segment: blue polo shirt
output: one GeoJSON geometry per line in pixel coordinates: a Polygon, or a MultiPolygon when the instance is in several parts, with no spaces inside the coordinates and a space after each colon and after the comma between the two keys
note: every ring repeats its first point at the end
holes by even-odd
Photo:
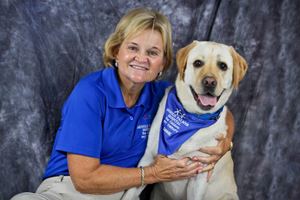
{"type": "Polygon", "coordinates": [[[135,106],[128,108],[125,104],[118,81],[117,72],[114,68],[107,68],[90,74],[79,81],[63,106],[61,123],[57,133],[51,156],[45,172],[44,178],[61,175],[69,175],[67,163],[67,152],[91,157],[100,159],[101,163],[111,165],[122,167],[135,167],[143,155],[146,147],[149,129],[165,90],[171,84],[164,81],[158,81],[146,83],[135,106]]]}

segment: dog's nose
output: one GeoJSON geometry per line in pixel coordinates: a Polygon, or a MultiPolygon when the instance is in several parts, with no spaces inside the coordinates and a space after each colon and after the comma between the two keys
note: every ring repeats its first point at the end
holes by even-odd
{"type": "Polygon", "coordinates": [[[217,80],[213,77],[208,76],[206,77],[202,80],[202,82],[203,86],[209,88],[215,88],[217,85],[217,80]]]}

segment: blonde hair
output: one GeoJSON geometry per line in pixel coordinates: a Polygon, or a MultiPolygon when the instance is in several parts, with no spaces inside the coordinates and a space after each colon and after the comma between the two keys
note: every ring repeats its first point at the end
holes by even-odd
{"type": "Polygon", "coordinates": [[[125,15],[121,19],[117,25],[115,31],[110,35],[105,44],[104,47],[103,59],[105,66],[112,66],[115,61],[115,57],[118,52],[121,45],[123,41],[131,37],[136,35],[145,30],[150,29],[157,31],[161,34],[163,43],[165,64],[163,71],[166,71],[172,63],[173,54],[172,47],[172,33],[171,25],[168,19],[163,15],[156,11],[150,10],[146,8],[138,8],[130,11],[125,15]]]}

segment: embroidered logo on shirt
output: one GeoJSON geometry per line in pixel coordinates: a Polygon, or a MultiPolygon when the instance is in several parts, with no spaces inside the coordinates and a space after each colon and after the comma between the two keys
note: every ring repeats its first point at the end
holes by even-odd
{"type": "Polygon", "coordinates": [[[149,132],[150,128],[150,124],[144,124],[142,125],[138,125],[137,128],[138,132],[141,132],[141,138],[144,139],[148,137],[149,132]]]}

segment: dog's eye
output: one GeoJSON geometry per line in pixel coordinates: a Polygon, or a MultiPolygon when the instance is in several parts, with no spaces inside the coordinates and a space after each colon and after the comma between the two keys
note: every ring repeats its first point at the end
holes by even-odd
{"type": "Polygon", "coordinates": [[[220,69],[224,71],[226,71],[228,68],[227,64],[223,62],[218,62],[217,64],[220,69]]]}
{"type": "Polygon", "coordinates": [[[200,60],[196,60],[195,62],[194,60],[193,66],[197,68],[202,67],[204,64],[204,62],[200,60]]]}

